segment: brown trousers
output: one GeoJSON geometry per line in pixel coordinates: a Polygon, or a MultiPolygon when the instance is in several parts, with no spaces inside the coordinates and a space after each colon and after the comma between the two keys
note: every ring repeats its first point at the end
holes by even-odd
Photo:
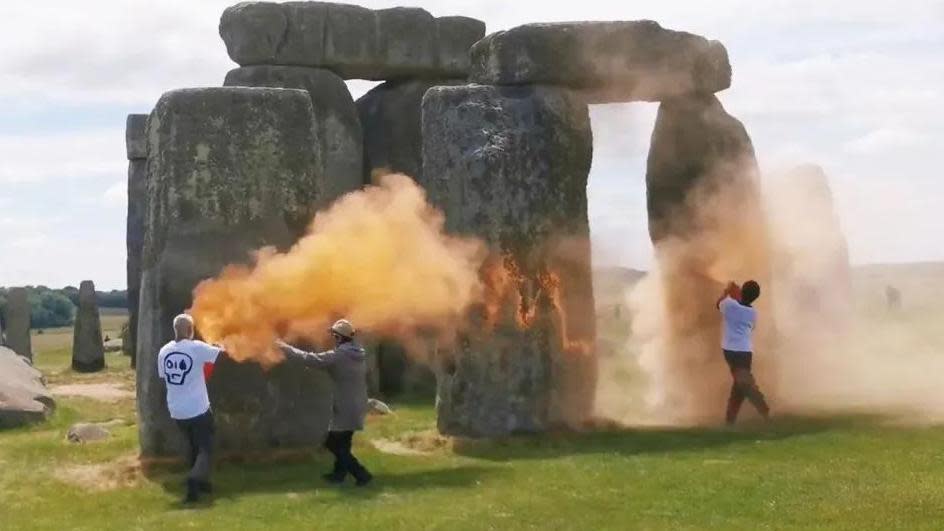
{"type": "Polygon", "coordinates": [[[745,398],[755,407],[760,414],[766,418],[769,413],[769,407],[763,394],[758,387],[751,371],[752,359],[752,353],[731,351],[725,350],[724,355],[730,369],[733,380],[727,406],[726,421],[729,425],[734,423],[745,398]]]}

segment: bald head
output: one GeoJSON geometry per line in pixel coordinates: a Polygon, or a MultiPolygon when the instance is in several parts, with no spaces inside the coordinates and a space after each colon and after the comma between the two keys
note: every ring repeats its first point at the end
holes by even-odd
{"type": "Polygon", "coordinates": [[[176,340],[192,339],[194,335],[194,324],[191,316],[186,314],[180,314],[175,317],[173,321],[173,326],[176,340]]]}

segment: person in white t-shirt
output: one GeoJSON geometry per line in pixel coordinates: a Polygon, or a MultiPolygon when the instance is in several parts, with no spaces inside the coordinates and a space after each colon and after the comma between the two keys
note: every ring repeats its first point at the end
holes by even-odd
{"type": "Polygon", "coordinates": [[[187,477],[185,502],[196,502],[200,494],[212,492],[209,479],[214,430],[214,423],[207,390],[205,365],[215,363],[222,352],[221,348],[194,339],[194,324],[190,315],[182,314],[175,317],[173,324],[175,339],[162,347],[158,355],[158,376],[165,381],[167,405],[170,415],[185,434],[189,445],[189,463],[191,467],[187,477]]]}
{"type": "Polygon", "coordinates": [[[744,283],[743,287],[739,288],[736,283],[730,282],[717,304],[723,318],[722,350],[733,377],[733,381],[727,405],[726,421],[729,425],[734,423],[743,401],[746,397],[764,418],[769,417],[769,409],[764,396],[757,386],[751,371],[753,351],[752,336],[757,320],[757,311],[752,305],[760,295],[760,286],[756,281],[751,280],[744,283]]]}

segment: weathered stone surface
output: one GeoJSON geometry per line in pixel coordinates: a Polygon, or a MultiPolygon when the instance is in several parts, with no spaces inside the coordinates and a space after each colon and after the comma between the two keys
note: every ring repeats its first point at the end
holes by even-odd
{"type": "Polygon", "coordinates": [[[321,199],[323,203],[330,202],[346,193],[360,188],[363,183],[363,155],[361,126],[353,100],[344,81],[329,70],[304,67],[276,66],[253,66],[233,69],[227,75],[223,85],[304,89],[309,92],[312,101],[317,131],[318,149],[322,155],[323,168],[318,172],[326,178],[321,199]]]}
{"type": "Polygon", "coordinates": [[[372,177],[388,173],[402,173],[421,180],[422,162],[421,107],[423,95],[433,86],[461,84],[465,81],[414,80],[382,83],[357,100],[356,105],[363,129],[364,161],[365,182],[370,182],[372,177]]]}
{"type": "Polygon", "coordinates": [[[672,236],[685,236],[701,228],[702,217],[691,215],[698,212],[696,201],[706,199],[704,194],[694,196],[704,189],[716,194],[723,187],[728,196],[723,199],[725,205],[730,205],[736,194],[753,200],[754,204],[759,204],[758,171],[752,143],[742,123],[727,113],[715,96],[703,96],[671,100],[660,104],[648,156],[646,182],[650,238],[655,243],[672,236]],[[737,190],[738,185],[743,185],[743,193],[737,190]]]}
{"type": "Polygon", "coordinates": [[[458,16],[437,17],[438,47],[438,64],[444,79],[450,76],[466,78],[471,68],[470,49],[474,44],[485,36],[486,26],[484,22],[473,18],[458,16]]]}
{"type": "Polygon", "coordinates": [[[731,70],[726,50],[722,44],[692,34],[663,29],[656,21],[637,21],[552,23],[528,24],[490,35],[475,44],[471,52],[472,67],[469,79],[477,83],[502,85],[547,84],[580,90],[585,100],[595,103],[622,101],[659,101],[683,95],[714,93],[730,86],[731,70]]]}
{"type": "MultiPolygon", "coordinates": [[[[758,169],[751,140],[742,124],[727,113],[714,95],[667,100],[660,105],[650,147],[646,176],[649,229],[659,267],[660,292],[667,316],[649,348],[644,349],[643,364],[655,372],[650,376],[661,383],[659,403],[666,406],[679,422],[715,422],[729,390],[730,376],[719,352],[721,324],[715,301],[727,281],[753,279],[761,283],[763,293],[757,304],[761,317],[754,339],[757,350],[768,353],[772,320],[768,311],[772,297],[769,291],[770,263],[768,233],[759,187],[758,169]]],[[[756,373],[767,393],[774,393],[769,377],[774,356],[755,357],[756,373]]]]}
{"type": "MultiPolygon", "coordinates": [[[[149,119],[148,216],[143,256],[138,335],[137,387],[140,439],[143,455],[167,454],[182,450],[183,441],[166,410],[164,383],[157,378],[156,357],[160,346],[172,338],[172,318],[192,304],[192,290],[199,281],[216,275],[226,264],[250,261],[252,251],[268,244],[285,250],[303,233],[324,190],[324,176],[316,174],[321,165],[311,97],[305,91],[289,89],[226,87],[172,91],[163,95],[149,119]]],[[[265,373],[257,364],[240,364],[224,359],[218,362],[208,387],[217,421],[217,440],[222,451],[237,451],[288,446],[321,444],[330,416],[330,382],[318,371],[298,371],[284,364],[265,373]]]]}
{"type": "Polygon", "coordinates": [[[6,327],[4,331],[6,339],[5,346],[27,359],[32,360],[30,329],[31,319],[31,311],[27,296],[26,288],[14,287],[7,291],[7,302],[4,315],[6,327]]]}
{"type": "Polygon", "coordinates": [[[100,441],[108,438],[112,435],[106,428],[99,424],[91,423],[78,423],[71,426],[67,432],[67,440],[72,443],[82,443],[100,441]]]}
{"type": "Polygon", "coordinates": [[[449,17],[435,18],[425,10],[417,8],[397,8],[374,10],[352,5],[317,2],[289,2],[282,4],[266,2],[245,2],[226,9],[221,17],[220,32],[230,57],[241,66],[260,65],[289,65],[328,68],[346,79],[359,78],[380,80],[425,77],[440,78],[465,77],[469,69],[469,48],[485,35],[485,26],[483,22],[465,17],[449,17]]]}
{"type": "Polygon", "coordinates": [[[79,302],[75,317],[72,353],[72,369],[81,372],[97,372],[105,367],[104,349],[101,326],[94,285],[91,281],[82,281],[79,290],[79,302]]]}
{"type": "Polygon", "coordinates": [[[468,85],[459,87],[434,87],[427,92],[423,102],[423,180],[431,201],[444,210],[448,232],[481,236],[493,249],[493,261],[482,271],[487,290],[487,304],[472,314],[470,328],[451,352],[442,354],[438,375],[437,406],[440,432],[476,436],[500,435],[521,431],[539,431],[556,424],[579,425],[591,412],[595,387],[594,310],[590,266],[586,187],[592,152],[592,139],[587,106],[568,91],[543,87],[497,87],[468,85]]]}
{"type": "Polygon", "coordinates": [[[55,403],[45,386],[42,374],[36,369],[23,357],[8,348],[0,347],[0,429],[12,428],[31,423],[43,421],[54,408],[55,403]]]}
{"type": "Polygon", "coordinates": [[[147,159],[147,139],[146,122],[148,115],[144,114],[128,114],[126,122],[126,148],[128,160],[147,159]]]}
{"type": "Polygon", "coordinates": [[[146,185],[147,171],[146,148],[147,140],[146,123],[147,115],[137,115],[133,114],[128,116],[127,137],[129,164],[128,169],[126,235],[126,276],[129,311],[129,344],[128,353],[131,357],[131,367],[135,367],[136,341],[141,270],[141,256],[144,240],[144,220],[147,208],[147,189],[146,185]],[[142,138],[145,146],[138,146],[142,138]]]}

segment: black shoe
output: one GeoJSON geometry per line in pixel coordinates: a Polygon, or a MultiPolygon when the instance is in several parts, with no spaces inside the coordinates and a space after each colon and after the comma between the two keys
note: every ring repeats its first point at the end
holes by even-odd
{"type": "Polygon", "coordinates": [[[333,473],[327,473],[322,475],[322,478],[329,483],[334,484],[339,484],[343,483],[345,478],[343,476],[339,476],[333,473]]]}
{"type": "Polygon", "coordinates": [[[199,499],[199,493],[200,489],[199,485],[197,481],[188,479],[186,485],[186,494],[183,500],[183,503],[188,504],[197,502],[199,499]]]}
{"type": "Polygon", "coordinates": [[[356,480],[356,486],[363,487],[369,485],[374,477],[370,473],[365,470],[356,480]]]}

